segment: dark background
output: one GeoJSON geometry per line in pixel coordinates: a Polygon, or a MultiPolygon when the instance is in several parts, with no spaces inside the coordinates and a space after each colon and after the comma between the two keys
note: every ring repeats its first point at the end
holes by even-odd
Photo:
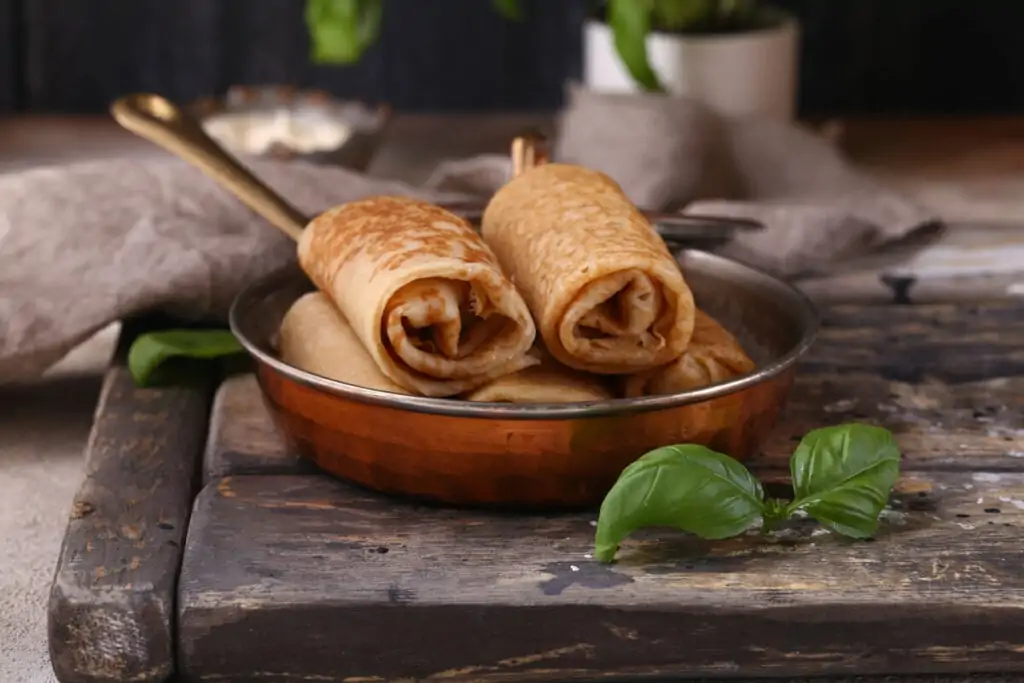
{"type": "MultiPolygon", "coordinates": [[[[286,83],[327,88],[337,94],[391,102],[399,111],[529,110],[554,108],[561,101],[563,82],[580,75],[581,25],[586,13],[585,0],[526,0],[528,20],[520,24],[504,22],[490,7],[489,0],[387,0],[382,38],[358,66],[346,69],[310,66],[302,0],[0,0],[0,111],[99,112],[116,96],[134,90],[156,91],[180,101],[223,91],[228,85],[286,83]]],[[[777,3],[797,13],[803,22],[801,111],[804,115],[1005,113],[1024,110],[1024,0],[781,0],[777,3]]]]}

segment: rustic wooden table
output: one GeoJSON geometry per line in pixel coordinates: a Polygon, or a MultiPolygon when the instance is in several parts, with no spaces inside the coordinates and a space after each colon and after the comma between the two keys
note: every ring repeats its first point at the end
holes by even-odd
{"type": "Polygon", "coordinates": [[[51,649],[61,681],[164,679],[175,667],[186,680],[250,681],[409,680],[498,681],[713,676],[958,673],[1024,671],[1024,380],[1024,302],[992,301],[955,305],[829,306],[821,339],[804,363],[784,420],[753,465],[768,480],[784,479],[785,460],[801,434],[813,427],[856,419],[883,425],[896,432],[906,458],[900,494],[875,543],[848,543],[803,524],[769,540],[753,538],[707,545],[674,534],[629,542],[618,565],[602,566],[590,558],[594,515],[514,516],[429,508],[361,491],[314,472],[282,443],[263,406],[252,374],[175,388],[137,389],[120,361],[108,372],[90,443],[88,476],[77,496],[51,598],[51,649]]]}
{"type": "MultiPolygon", "coordinates": [[[[176,672],[185,680],[268,681],[537,681],[719,677],[995,673],[1010,681],[1024,662],[1024,301],[982,290],[949,303],[821,303],[825,324],[819,341],[803,364],[786,416],[753,464],[767,480],[781,482],[794,441],[811,427],[854,420],[878,423],[895,431],[905,455],[904,475],[893,509],[874,543],[846,543],[803,523],[769,539],[749,538],[707,545],[678,535],[641,536],[626,545],[620,563],[604,566],[590,559],[594,514],[514,516],[430,508],[366,493],[316,473],[288,451],[268,419],[252,376],[204,377],[185,387],[136,389],[123,365],[123,351],[138,327],[126,325],[118,358],[107,374],[88,448],[88,472],[74,505],[50,596],[50,644],[55,670],[62,681],[163,681],[176,672]]],[[[499,150],[509,129],[492,142],[499,150]]]]}

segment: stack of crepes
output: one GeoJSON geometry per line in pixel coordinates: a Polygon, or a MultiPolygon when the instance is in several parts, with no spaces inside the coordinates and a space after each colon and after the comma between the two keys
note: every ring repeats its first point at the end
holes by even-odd
{"type": "Polygon", "coordinates": [[[565,164],[546,164],[523,171],[495,194],[484,213],[480,235],[460,217],[428,203],[403,197],[375,197],[343,205],[318,216],[305,230],[298,246],[299,262],[318,289],[298,299],[283,319],[279,340],[281,358],[300,369],[357,386],[403,394],[510,403],[565,403],[680,392],[750,372],[755,366],[732,335],[698,308],[678,264],[652,226],[613,180],[600,172],[565,164]]]}

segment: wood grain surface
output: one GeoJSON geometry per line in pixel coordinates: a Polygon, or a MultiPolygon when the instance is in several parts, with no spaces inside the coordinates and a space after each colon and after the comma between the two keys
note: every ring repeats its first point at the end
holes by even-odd
{"type": "MultiPolygon", "coordinates": [[[[906,469],[1024,469],[1024,302],[1003,302],[909,306],[838,306],[823,308],[822,332],[799,371],[784,418],[756,461],[760,467],[784,466],[798,439],[811,428],[850,421],[867,421],[893,430],[902,445],[906,469]]],[[[204,470],[207,480],[231,474],[308,473],[310,467],[288,452],[267,413],[254,378],[245,374],[222,384],[213,414],[204,470]]]]}
{"type": "Polygon", "coordinates": [[[191,507],[196,489],[196,476],[209,414],[214,378],[199,379],[174,388],[137,389],[124,363],[125,350],[139,328],[126,324],[116,361],[107,373],[86,451],[86,476],[76,496],[51,589],[48,615],[49,647],[54,670],[61,683],[161,682],[174,672],[175,630],[175,589],[191,507]]]}
{"type": "Polygon", "coordinates": [[[315,467],[289,451],[270,417],[253,374],[247,373],[227,378],[218,388],[212,407],[212,416],[223,416],[211,420],[204,458],[203,474],[204,484],[229,475],[248,474],[307,473],[315,471],[315,467]]]}
{"type": "Polygon", "coordinates": [[[188,541],[179,591],[180,667],[188,679],[241,681],[360,680],[528,681],[589,680],[612,676],[774,675],[1024,670],[1024,573],[1020,540],[1024,531],[1024,473],[930,473],[926,486],[898,497],[874,543],[849,543],[802,522],[764,539],[754,535],[708,545],[678,533],[642,534],[624,544],[617,565],[602,565],[591,559],[594,516],[500,516],[403,504],[320,476],[242,476],[209,485],[200,495],[188,541]]]}
{"type": "Polygon", "coordinates": [[[803,363],[784,419],[752,465],[771,490],[787,486],[786,462],[800,437],[814,427],[858,420],[884,425],[895,432],[905,457],[896,501],[874,543],[849,543],[802,521],[765,539],[754,535],[709,545],[677,533],[642,533],[625,544],[618,563],[609,567],[591,560],[594,515],[506,516],[421,506],[379,496],[321,476],[303,475],[270,425],[253,377],[241,376],[222,386],[206,456],[208,485],[200,495],[185,556],[179,594],[180,664],[187,677],[198,680],[342,681],[439,680],[507,681],[594,680],[612,677],[775,676],[1024,671],[1024,429],[1024,303],[998,300],[990,303],[826,307],[820,338],[803,363]]]}

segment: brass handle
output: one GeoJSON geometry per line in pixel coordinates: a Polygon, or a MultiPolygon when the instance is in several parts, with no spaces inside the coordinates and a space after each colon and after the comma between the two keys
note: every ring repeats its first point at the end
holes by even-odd
{"type": "Polygon", "coordinates": [[[158,145],[178,157],[194,165],[291,238],[297,241],[308,220],[303,214],[260,180],[207,134],[197,120],[166,99],[157,94],[131,94],[116,100],[111,106],[111,113],[116,121],[126,129],[158,145]]]}
{"type": "Polygon", "coordinates": [[[513,166],[512,177],[517,177],[527,170],[547,162],[547,155],[544,146],[544,140],[540,135],[531,133],[519,136],[513,139],[511,147],[511,157],[513,166]]]}

